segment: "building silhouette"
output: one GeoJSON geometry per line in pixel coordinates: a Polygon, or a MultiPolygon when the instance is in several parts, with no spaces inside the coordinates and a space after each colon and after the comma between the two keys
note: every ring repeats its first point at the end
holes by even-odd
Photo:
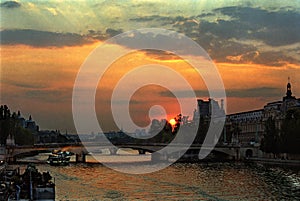
{"type": "Polygon", "coordinates": [[[33,120],[31,115],[28,116],[30,117],[26,120],[21,114],[19,110],[17,114],[17,115],[19,126],[21,126],[23,128],[27,129],[32,132],[35,133],[39,131],[39,127],[34,120],[33,120]]]}
{"type": "Polygon", "coordinates": [[[268,103],[261,109],[242,112],[226,115],[226,121],[223,133],[224,142],[238,143],[242,145],[253,144],[260,144],[261,141],[265,132],[265,124],[268,119],[271,118],[275,121],[275,126],[279,131],[285,117],[287,111],[291,109],[300,109],[300,98],[297,99],[295,96],[292,96],[292,86],[289,78],[286,88],[286,96],[283,97],[282,100],[277,101],[268,103]],[[230,136],[230,139],[227,138],[230,136]]]}
{"type": "Polygon", "coordinates": [[[206,119],[210,118],[213,113],[214,115],[215,116],[223,116],[225,115],[224,106],[223,100],[221,100],[221,105],[219,105],[218,101],[215,100],[211,98],[210,97],[207,101],[200,99],[197,100],[197,103],[198,107],[194,112],[193,121],[198,122],[200,118],[202,118],[206,119]]]}

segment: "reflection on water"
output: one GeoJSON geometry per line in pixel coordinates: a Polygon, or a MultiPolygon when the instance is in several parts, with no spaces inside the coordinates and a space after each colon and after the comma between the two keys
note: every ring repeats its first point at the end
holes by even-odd
{"type": "MultiPolygon", "coordinates": [[[[149,174],[141,175],[134,175],[119,173],[99,164],[71,164],[65,167],[55,167],[42,164],[36,166],[43,171],[50,171],[51,175],[55,177],[57,195],[56,196],[57,200],[300,200],[300,175],[299,171],[284,170],[279,168],[266,168],[262,166],[251,166],[240,163],[203,163],[199,164],[177,163],[161,171],[149,174]]],[[[148,168],[145,163],[144,168],[148,168]]],[[[131,168],[136,168],[133,164],[131,168]]]]}

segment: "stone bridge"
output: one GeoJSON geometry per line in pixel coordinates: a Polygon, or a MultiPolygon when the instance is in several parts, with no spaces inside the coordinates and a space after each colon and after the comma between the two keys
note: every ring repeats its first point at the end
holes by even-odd
{"type": "Polygon", "coordinates": [[[186,145],[182,144],[176,144],[168,147],[168,153],[158,154],[160,153],[156,152],[160,150],[169,144],[162,143],[140,144],[129,143],[123,144],[116,144],[113,146],[101,143],[90,142],[88,143],[84,143],[84,147],[82,144],[39,144],[32,146],[6,146],[6,160],[11,161],[15,161],[17,157],[19,157],[27,153],[38,153],[47,151],[52,152],[53,150],[70,151],[76,155],[76,162],[85,162],[86,155],[93,154],[93,151],[98,150],[108,149],[112,155],[115,155],[119,149],[126,148],[136,150],[141,154],[148,152],[152,154],[152,160],[166,160],[174,156],[183,155],[187,158],[195,158],[195,156],[198,156],[200,149],[210,151],[214,154],[221,155],[223,158],[239,160],[248,157],[258,157],[260,150],[256,147],[243,147],[236,145],[218,145],[215,147],[204,147],[200,144],[190,146],[186,152],[186,145]]]}

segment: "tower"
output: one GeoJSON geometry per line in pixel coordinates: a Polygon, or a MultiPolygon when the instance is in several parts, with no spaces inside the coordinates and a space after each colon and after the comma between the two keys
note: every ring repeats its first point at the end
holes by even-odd
{"type": "Polygon", "coordinates": [[[292,94],[290,81],[290,77],[288,77],[288,81],[286,94],[286,98],[292,98],[292,94]]]}
{"type": "Polygon", "coordinates": [[[294,104],[295,100],[297,100],[295,96],[292,96],[292,92],[291,88],[290,77],[288,77],[288,82],[286,88],[286,96],[283,97],[283,101],[284,102],[283,104],[284,110],[285,112],[288,106],[286,105],[290,105],[290,106],[294,104]]]}

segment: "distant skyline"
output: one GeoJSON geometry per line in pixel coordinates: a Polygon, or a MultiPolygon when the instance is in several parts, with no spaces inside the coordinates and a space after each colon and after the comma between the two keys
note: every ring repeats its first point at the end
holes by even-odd
{"type": "MultiPolygon", "coordinates": [[[[285,95],[286,85],[289,76],[291,79],[293,95],[300,99],[300,0],[292,1],[233,1],[228,0],[220,1],[200,0],[175,2],[170,0],[164,1],[152,0],[132,1],[63,1],[57,0],[35,1],[7,1],[1,0],[1,62],[0,81],[1,85],[0,104],[6,104],[14,111],[20,110],[27,119],[30,113],[42,129],[58,129],[75,133],[72,117],[72,91],[74,82],[80,67],[92,50],[109,38],[120,33],[134,29],[147,28],[163,28],[179,32],[191,38],[207,51],[217,67],[223,80],[227,95],[227,114],[261,108],[268,102],[280,100],[285,95]]],[[[105,103],[109,100],[112,87],[124,72],[134,66],[142,65],[146,62],[169,66],[177,70],[192,81],[192,85],[198,97],[204,99],[208,98],[206,86],[189,68],[188,64],[176,56],[153,51],[139,51],[121,58],[113,64],[105,79],[99,83],[105,90],[98,93],[96,97],[97,102],[96,109],[105,117],[109,113],[105,103]]],[[[168,118],[174,117],[178,112],[178,105],[171,94],[161,87],[153,86],[140,89],[132,98],[132,113],[137,123],[144,125],[147,120],[147,112],[153,103],[161,103],[165,108],[168,114],[168,118]]],[[[107,130],[115,128],[108,119],[98,117],[103,121],[107,130]]],[[[178,92],[182,87],[178,85],[178,92]]]]}

